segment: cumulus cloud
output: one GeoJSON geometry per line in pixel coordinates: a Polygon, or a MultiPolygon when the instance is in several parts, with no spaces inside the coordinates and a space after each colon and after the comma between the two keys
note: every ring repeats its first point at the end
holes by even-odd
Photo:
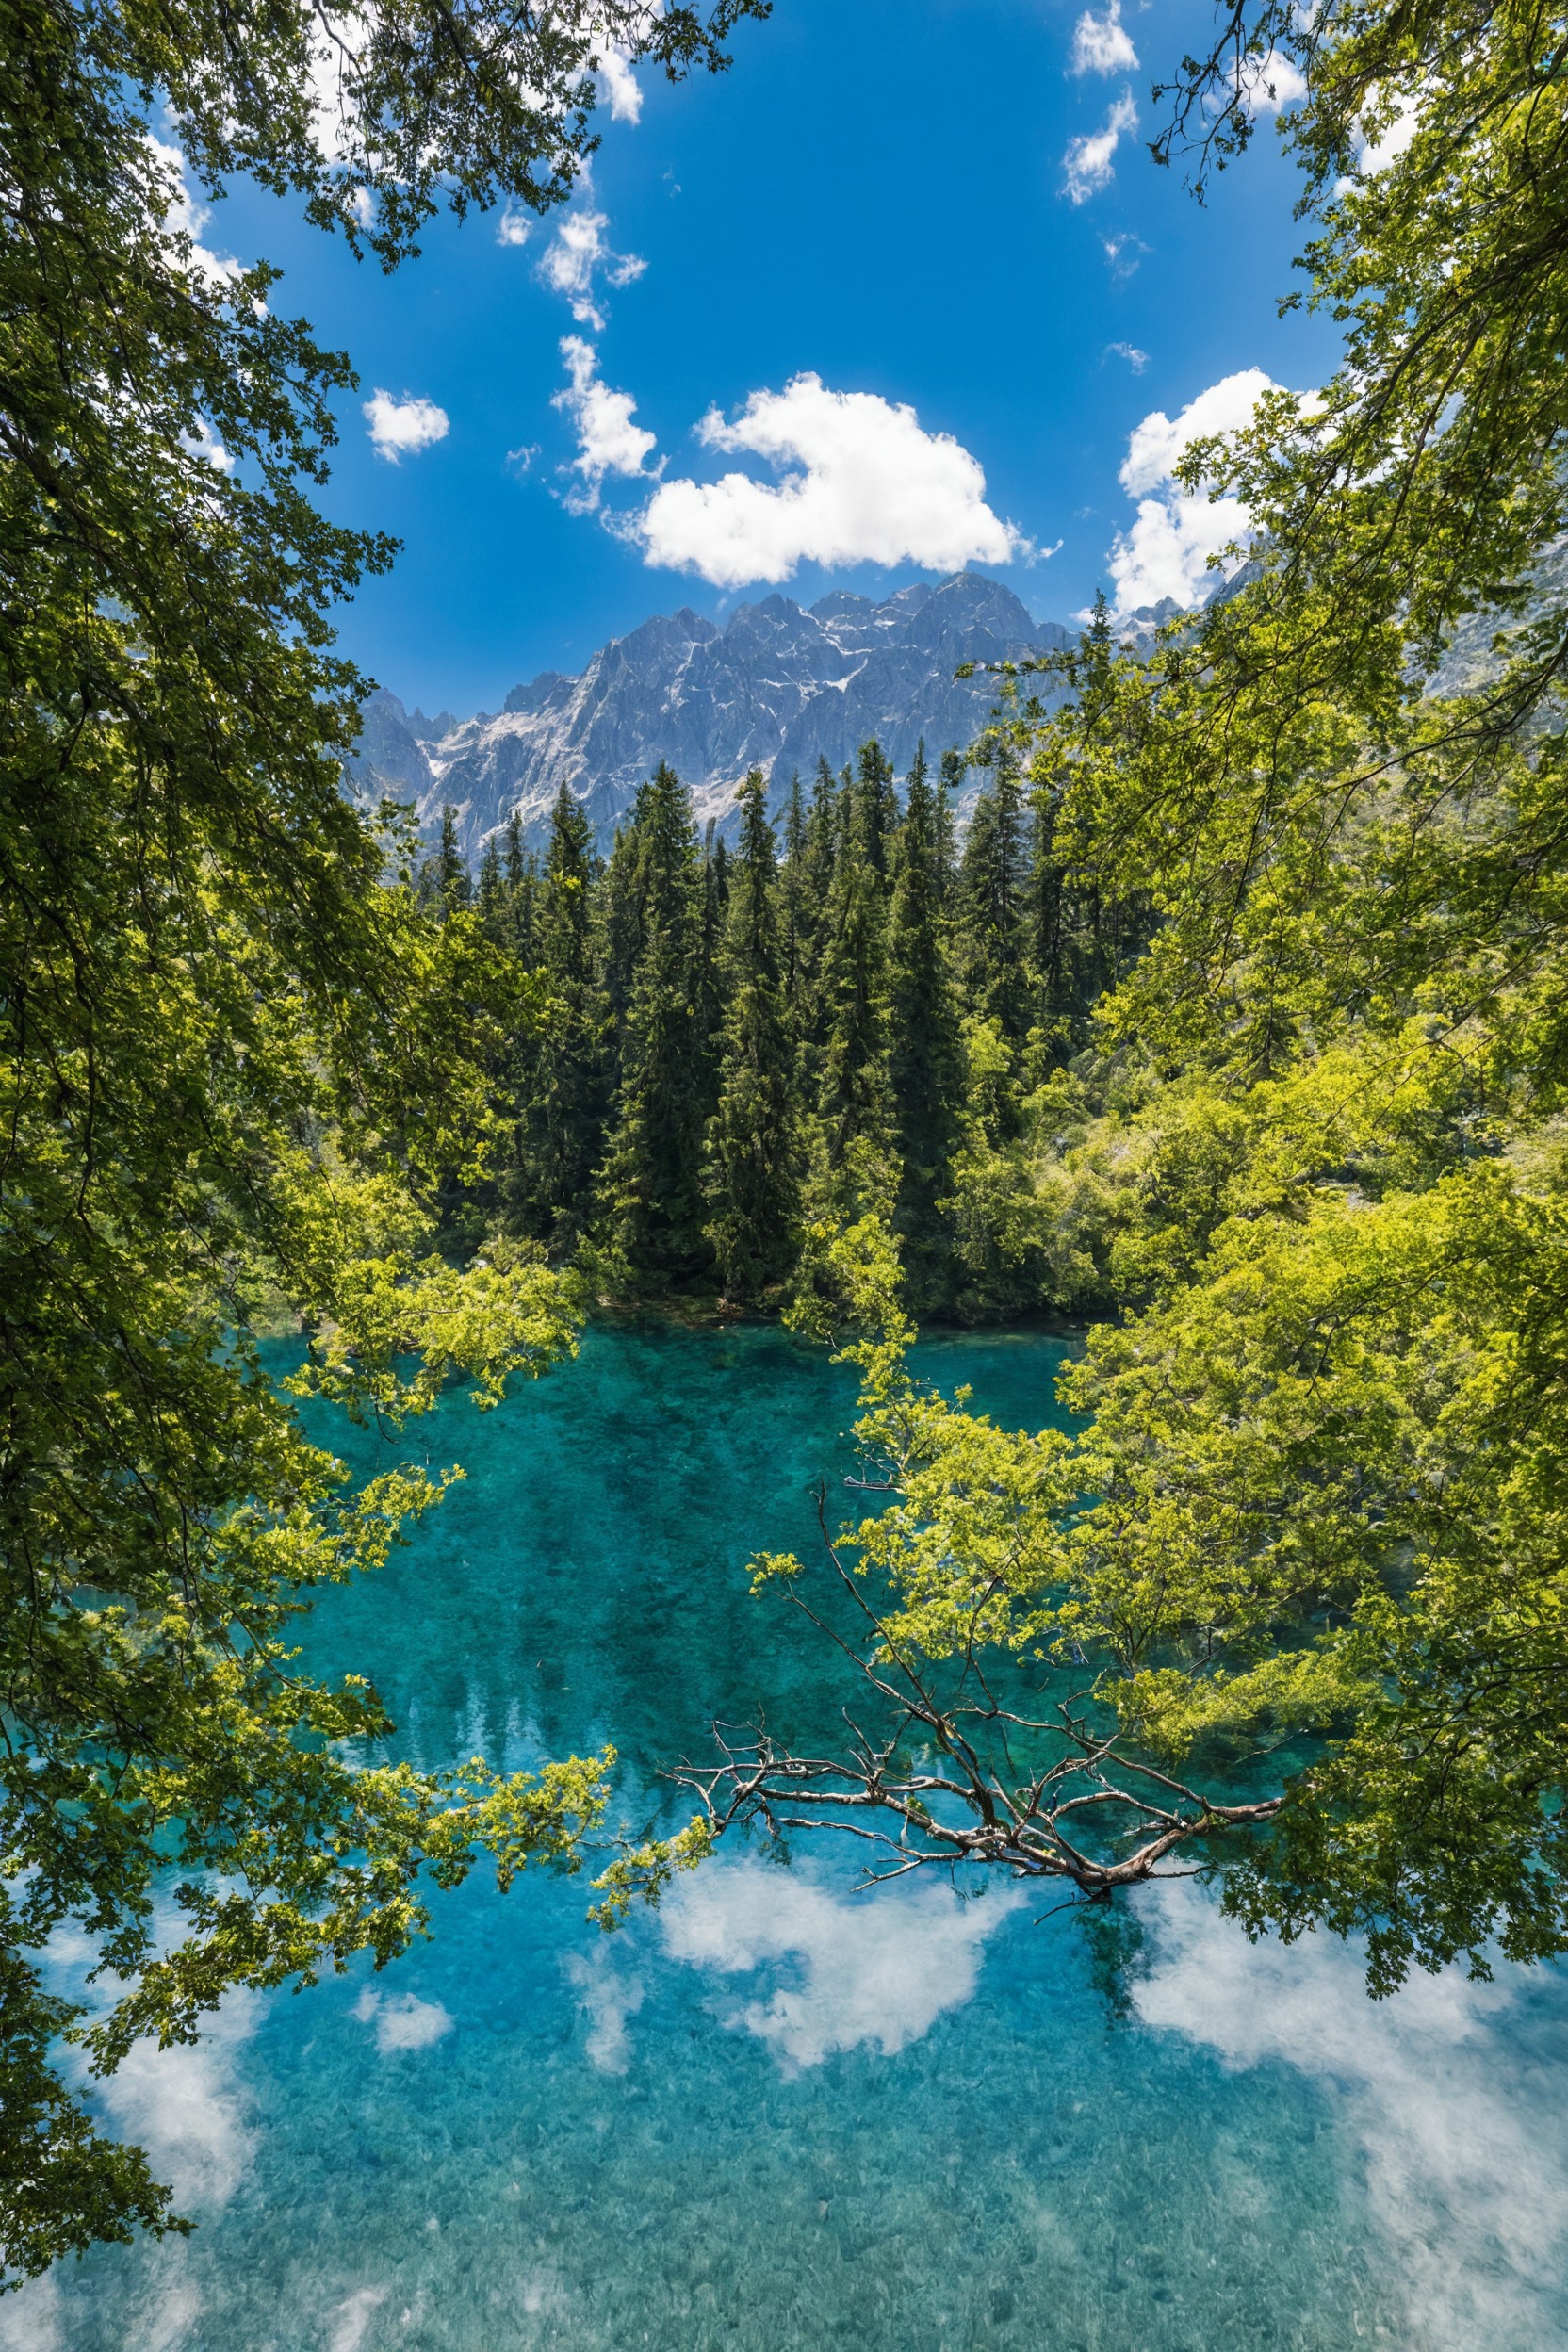
{"type": "Polygon", "coordinates": [[[1238,430],[1249,421],[1261,396],[1279,387],[1266,372],[1256,368],[1233,373],[1199,394],[1173,419],[1162,411],[1150,412],[1134,430],[1119,478],[1123,489],[1135,497],[1155,489],[1166,482],[1189,446],[1196,440],[1238,430]]]}
{"type": "Polygon", "coordinates": [[[531,233],[532,224],[528,215],[514,204],[508,204],[503,209],[497,222],[497,242],[506,247],[518,248],[527,243],[531,233]]]}
{"type": "Polygon", "coordinates": [[[242,274],[240,263],[229,256],[220,256],[201,240],[200,233],[210,218],[210,207],[199,202],[191,191],[186,176],[187,165],[182,151],[175,145],[147,133],[144,139],[162,187],[165,204],[163,225],[166,237],[189,238],[188,268],[214,287],[235,281],[242,274]]]}
{"type": "Polygon", "coordinates": [[[983,468],[954,437],[921,429],[914,409],[871,394],[831,391],[815,373],[803,373],[780,390],[753,393],[732,424],[712,411],[698,427],[698,438],[711,449],[760,456],[784,474],[771,484],[734,471],[709,484],[682,479],[664,482],[629,528],[650,564],[693,571],[720,587],[785,580],[808,560],[830,566],[906,562],[948,571],[972,561],[1007,562],[1031,552],[1028,542],[986,504],[983,468]]]}
{"type": "Polygon", "coordinates": [[[1114,176],[1114,158],[1122,136],[1137,129],[1139,118],[1130,90],[1112,105],[1102,129],[1071,139],[1063,159],[1064,191],[1072,204],[1080,204],[1110,183],[1114,176]]]}
{"type": "Polygon", "coordinates": [[[374,2023],[377,2048],[384,2054],[396,2050],[422,2049],[446,2036],[453,2028],[454,2020],[441,2004],[423,2001],[411,1993],[396,1997],[384,1996],[369,1984],[362,1989],[351,2013],[359,2022],[374,2023]]]}
{"type": "Polygon", "coordinates": [[[1129,232],[1101,237],[1102,249],[1114,275],[1127,278],[1135,271],[1141,261],[1152,249],[1129,232]]]}
{"type": "Polygon", "coordinates": [[[599,59],[598,76],[609,104],[612,119],[636,123],[641,118],[643,96],[629,57],[621,48],[612,46],[605,49],[599,59]]]}
{"type": "Polygon", "coordinates": [[[662,1913],[664,1944],[673,1958],[727,1975],[754,1973],[785,1962],[784,1980],[722,2015],[725,2024],[764,2041],[786,2074],[819,2066],[830,2055],[865,2047],[890,2056],[924,2035],[943,2012],[965,2004],[975,1991],[985,1942],[1026,1897],[1018,1889],[995,1890],[983,1902],[963,1903],[949,1890],[930,1884],[900,1891],[841,1896],[807,1878],[747,1862],[708,1870],[683,1886],[662,1913]]]}
{"type": "Polygon", "coordinates": [[[1136,70],[1139,62],[1134,45],[1120,20],[1119,0],[1112,0],[1102,16],[1086,10],[1076,21],[1070,71],[1074,76],[1091,73],[1102,74],[1136,70]]]}
{"type": "Polygon", "coordinates": [[[1277,111],[1304,98],[1308,91],[1305,78],[1294,62],[1282,53],[1272,50],[1264,56],[1245,58],[1237,75],[1237,89],[1252,114],[1277,111]]]}
{"type": "Polygon", "coordinates": [[[1181,607],[1196,603],[1208,575],[1208,559],[1233,541],[1245,542],[1250,523],[1245,506],[1235,498],[1211,498],[1203,488],[1192,493],[1170,478],[1183,454],[1194,440],[1236,430],[1248,422],[1261,395],[1279,388],[1262,369],[1252,368],[1232,374],[1201,392],[1173,418],[1161,410],[1150,413],[1134,430],[1119,478],[1124,491],[1140,501],[1131,530],[1118,535],[1109,559],[1119,616],[1171,596],[1181,607]]]}
{"type": "Polygon", "coordinates": [[[596,348],[580,336],[567,336],[560,347],[571,381],[566,388],[554,396],[553,404],[570,417],[579,440],[579,453],[569,468],[581,477],[582,486],[566,500],[575,512],[591,511],[598,506],[601,484],[607,474],[630,477],[648,472],[646,462],[656,447],[656,435],[633,423],[636,403],[629,394],[611,389],[598,378],[596,348]]]}
{"type": "Polygon", "coordinates": [[[1125,360],[1135,375],[1145,371],[1149,363],[1149,353],[1123,340],[1106,345],[1105,355],[1117,355],[1125,360]]]}
{"type": "Polygon", "coordinates": [[[1144,1903],[1154,1930],[1154,1965],[1132,1990],[1142,2022],[1212,2050],[1229,2069],[1284,2063],[1323,2086],[1361,2150],[1368,2210],[1389,2246],[1387,2274],[1406,2298],[1410,2341],[1461,2352],[1558,2342],[1563,2258],[1568,2249],[1568,2132],[1552,2067],[1543,2066],[1518,2011],[1547,1994],[1527,1971],[1501,1967],[1494,1984],[1470,1984],[1456,1968],[1434,1978],[1418,1973],[1394,1997],[1375,2004],[1366,1998],[1359,1952],[1316,1933],[1287,1949],[1270,1939],[1256,1947],[1197,1889],[1173,1885],[1144,1903]]]}
{"type": "Polygon", "coordinates": [[[565,298],[577,320],[601,333],[606,323],[595,284],[600,278],[612,287],[622,287],[642,274],[646,265],[641,256],[615,253],[608,240],[608,216],[588,204],[564,217],[539,263],[539,276],[547,286],[565,298]]]}
{"type": "Polygon", "coordinates": [[[193,430],[188,431],[184,436],[185,445],[193,455],[205,461],[214,470],[226,474],[234,470],[235,460],[206,418],[198,416],[193,430]]]}
{"type": "MultiPolygon", "coordinates": [[[[1352,133],[1358,176],[1370,179],[1390,166],[1407,151],[1420,126],[1420,108],[1415,99],[1401,95],[1396,101],[1392,119],[1375,140],[1359,121],[1352,133]]],[[[1376,106],[1377,92],[1369,93],[1369,103],[1376,106]]],[[[1336,193],[1353,183],[1342,181],[1336,193]]]]}
{"type": "Polygon", "coordinates": [[[170,2182],[179,2205],[214,2209],[229,2203],[250,2166],[257,2137],[248,2119],[249,2099],[242,2086],[239,2051],[259,2026],[264,2005],[261,1996],[242,1988],[231,1992],[204,2028],[201,2042],[160,2050],[153,2036],[137,2041],[116,2073],[93,2089],[116,2132],[145,2147],[158,2178],[170,2182]]]}
{"type": "Polygon", "coordinates": [[[449,431],[449,418],[444,409],[425,399],[406,395],[400,401],[380,387],[363,406],[370,440],[378,454],[394,464],[445,438],[449,431]]]}
{"type": "Polygon", "coordinates": [[[590,2064],[600,2072],[622,2075],[628,2071],[631,2051],[627,2021],[642,2008],[645,1991],[639,1979],[624,1977],[611,1967],[602,1950],[592,1954],[569,1953],[563,1962],[564,1971],[578,1992],[580,2001],[590,2022],[584,2048],[590,2064]]]}

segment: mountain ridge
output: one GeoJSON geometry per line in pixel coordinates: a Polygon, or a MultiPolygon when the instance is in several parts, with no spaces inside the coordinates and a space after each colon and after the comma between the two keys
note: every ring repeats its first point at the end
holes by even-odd
{"type": "Polygon", "coordinates": [[[769,776],[776,808],[796,769],[808,777],[821,756],[838,770],[874,735],[902,773],[923,738],[929,759],[972,742],[997,700],[994,678],[956,678],[959,665],[1024,659],[1067,647],[1077,634],[1058,622],[1037,622],[1005,584],[968,569],[935,583],[917,582],[882,600],[835,590],[807,609],[778,593],[738,607],[721,626],[682,606],[606,643],[576,677],[549,669],[510,690],[497,714],[427,716],[379,687],[363,707],[364,733],[346,765],[346,788],[363,804],[387,796],[414,803],[422,831],[437,825],[444,804],[456,808],[459,841],[469,857],[515,812],[526,842],[540,844],[563,780],[583,805],[604,847],[651,767],[665,758],[691,789],[698,821],[731,819],[735,789],[753,765],[769,776]]]}

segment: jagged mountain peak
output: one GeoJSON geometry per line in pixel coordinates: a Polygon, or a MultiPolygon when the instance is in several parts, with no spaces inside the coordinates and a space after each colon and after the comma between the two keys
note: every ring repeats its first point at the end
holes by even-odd
{"type": "Polygon", "coordinates": [[[722,626],[682,607],[607,642],[575,678],[552,670],[511,690],[498,715],[430,723],[381,689],[366,704],[364,731],[349,781],[358,797],[414,799],[423,825],[434,825],[446,802],[458,808],[461,835],[470,854],[515,811],[528,840],[541,841],[562,781],[579,796],[605,844],[652,766],[665,758],[690,786],[700,817],[732,820],[735,787],[753,765],[771,776],[776,806],[795,769],[808,775],[822,756],[837,770],[874,735],[902,773],[923,737],[929,757],[972,741],[996,698],[989,678],[955,678],[959,664],[1020,657],[1068,642],[1069,631],[1054,623],[1037,624],[1005,583],[968,569],[938,582],[917,581],[883,600],[839,590],[805,609],[779,591],[734,607],[722,626]]]}

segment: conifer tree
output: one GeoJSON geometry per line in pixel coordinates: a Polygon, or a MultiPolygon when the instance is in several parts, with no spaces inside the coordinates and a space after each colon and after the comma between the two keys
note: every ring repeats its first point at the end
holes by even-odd
{"type": "Polygon", "coordinates": [[[815,922],[820,935],[822,914],[827,905],[838,851],[839,834],[839,787],[825,755],[819,757],[807,828],[804,865],[808,894],[808,911],[816,909],[815,922]]]}
{"type": "Polygon", "coordinates": [[[510,908],[497,836],[493,833],[487,837],[482,853],[475,905],[486,935],[498,945],[508,944],[510,908]]]}
{"type": "Polygon", "coordinates": [[[845,775],[846,795],[852,791],[858,816],[862,853],[877,875],[887,877],[890,847],[898,818],[893,769],[874,738],[860,747],[854,784],[850,787],[847,770],[845,775]]]}
{"type": "Polygon", "coordinates": [[[944,911],[950,910],[958,871],[956,809],[962,789],[966,760],[964,754],[953,747],[942,755],[936,798],[936,875],[939,898],[944,911]]]}
{"type": "Polygon", "coordinates": [[[978,1017],[997,1020],[1004,1038],[1015,1049],[1022,1044],[1030,1024],[1030,989],[1025,962],[1025,914],[1028,885],[1024,802],[1014,748],[1004,740],[993,738],[985,747],[993,779],[976,802],[964,849],[959,877],[960,921],[966,982],[972,1009],[978,1017]]]}
{"type": "Polygon", "coordinates": [[[939,882],[938,800],[930,783],[922,743],[907,780],[906,812],[897,838],[896,877],[890,911],[889,941],[890,1066],[897,1145],[903,1167],[896,1222],[907,1242],[906,1262],[917,1291],[928,1298],[940,1288],[946,1235],[936,1204],[948,1188],[965,1075],[957,998],[948,956],[939,882]]]}
{"type": "Polygon", "coordinates": [[[623,947],[636,938],[621,1038],[617,1119],[599,1181],[608,1237],[633,1273],[674,1281],[690,1279],[710,1262],[702,1184],[703,1144],[711,1104],[712,1041],[702,1030],[694,1004],[701,975],[705,890],[688,792],[662,761],[651,780],[641,788],[624,858],[623,947]]]}
{"type": "Polygon", "coordinates": [[[564,1248],[579,1237],[587,1214],[593,1172],[602,1155],[608,1105],[607,1006],[600,974],[592,897],[596,870],[591,825],[564,781],[554,804],[534,923],[538,967],[548,980],[548,1000],[543,1027],[519,1042],[516,1082],[519,1100],[519,1149],[507,1197],[510,1217],[521,1229],[564,1248]]]}
{"type": "Polygon", "coordinates": [[[616,826],[601,890],[604,946],[604,980],[616,1026],[623,1023],[629,1004],[636,968],[645,943],[651,888],[643,822],[652,784],[640,785],[629,821],[616,826]]]}
{"type": "Polygon", "coordinates": [[[521,818],[514,808],[508,818],[506,827],[505,868],[508,886],[514,893],[521,889],[531,861],[523,845],[521,818]]]}
{"type": "Polygon", "coordinates": [[[709,1195],[714,1210],[709,1231],[727,1295],[750,1302],[788,1275],[796,1254],[800,1207],[801,1141],[792,1046],[780,949],[775,835],[766,812],[766,789],[761,771],[754,768],[738,792],[743,813],[739,854],[732,870],[723,951],[725,1014],[719,1059],[719,1095],[709,1140],[709,1195]]]}
{"type": "Polygon", "coordinates": [[[857,1144],[880,1156],[892,1151],[894,1123],[888,1064],[889,1031],[885,886],[870,857],[865,833],[868,801],[855,793],[847,771],[840,804],[840,841],[827,911],[818,994],[817,1023],[821,1048],[818,1102],[828,1168],[844,1168],[857,1144]]]}
{"type": "Polygon", "coordinates": [[[418,894],[421,904],[442,916],[469,904],[472,894],[471,882],[457,837],[457,809],[448,802],[442,808],[440,834],[435,851],[425,860],[419,874],[418,894]]]}
{"type": "Polygon", "coordinates": [[[778,879],[779,947],[781,983],[793,1033],[798,1037],[804,1030],[805,1002],[811,961],[809,953],[815,927],[808,897],[807,852],[808,848],[808,819],[798,769],[792,777],[784,822],[784,855],[778,879]]]}
{"type": "Polygon", "coordinates": [[[694,1004],[699,1035],[709,1042],[715,1085],[718,1038],[723,1008],[723,949],[729,892],[729,856],[727,844],[717,833],[715,821],[710,818],[705,831],[702,876],[703,921],[701,949],[694,990],[694,1004]]]}
{"type": "Polygon", "coordinates": [[[524,849],[520,818],[514,809],[507,821],[504,863],[510,919],[510,945],[514,956],[525,969],[532,969],[536,960],[535,917],[539,877],[537,861],[533,854],[524,849]]]}

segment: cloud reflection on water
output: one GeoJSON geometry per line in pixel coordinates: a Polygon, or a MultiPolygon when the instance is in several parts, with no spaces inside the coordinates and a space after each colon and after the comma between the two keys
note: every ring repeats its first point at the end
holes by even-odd
{"type": "Polygon", "coordinates": [[[1229,2069],[1282,2062],[1331,2087],[1360,2147],[1368,2208],[1389,2245],[1392,2276],[1402,2285],[1414,2345],[1441,2352],[1490,2352],[1564,2341],[1562,2281],[1568,2228],[1568,2128],[1561,2091],[1568,2044],[1559,1974],[1499,1968],[1494,1983],[1471,1984],[1459,1969],[1415,1977],[1386,2001],[1368,2000],[1359,1951],[1322,1935],[1287,1948],[1271,1939],[1255,1946],[1194,1886],[1170,1886],[1145,1902],[1156,1956],[1132,1995],[1145,2025],[1174,2031],[1217,2051],[1229,2069]]]}
{"type": "Polygon", "coordinates": [[[752,1973],[771,1963],[792,1964],[792,1980],[721,2014],[725,2024],[764,2040],[786,2073],[820,2065],[827,2056],[869,2045],[890,2057],[925,2034],[942,2013],[967,2003],[976,1988],[985,1942],[1025,1897],[1021,1889],[995,1889],[965,1902],[935,1881],[841,1895],[799,1874],[744,1861],[715,1866],[687,1881],[666,1903],[662,1923],[666,1952],[688,1965],[729,1974],[752,1973]]]}

